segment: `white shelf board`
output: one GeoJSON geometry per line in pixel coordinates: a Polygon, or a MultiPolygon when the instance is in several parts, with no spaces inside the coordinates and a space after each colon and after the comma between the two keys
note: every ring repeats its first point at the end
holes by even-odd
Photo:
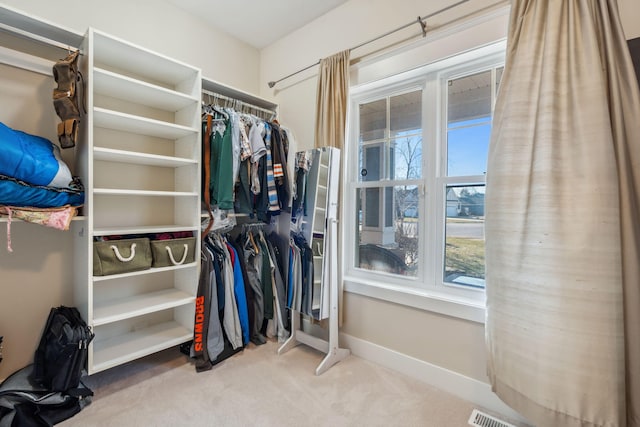
{"type": "MultiPolygon", "coordinates": [[[[5,214],[0,214],[0,223],[7,223],[8,221],[8,216],[4,215],[5,214]]],[[[86,217],[84,216],[74,216],[71,221],[82,221],[86,219],[86,217]]],[[[20,220],[22,219],[12,218],[11,221],[12,223],[16,222],[20,222],[29,223],[28,221],[20,220]]]]}
{"type": "Polygon", "coordinates": [[[106,70],[96,67],[93,74],[94,90],[97,93],[166,111],[175,112],[182,109],[191,104],[199,104],[200,100],[181,93],[106,70]]]}
{"type": "Polygon", "coordinates": [[[94,160],[115,162],[137,164],[154,166],[169,167],[177,168],[178,167],[190,165],[197,165],[197,160],[175,157],[151,154],[128,151],[101,147],[94,147],[94,160]]]}
{"type": "Polygon", "coordinates": [[[97,282],[117,279],[135,276],[147,274],[151,274],[158,273],[175,270],[198,267],[198,262],[193,262],[195,263],[184,264],[176,266],[163,267],[157,268],[151,268],[144,270],[126,273],[109,275],[101,276],[93,276],[93,283],[97,282]]]}
{"type": "Polygon", "coordinates": [[[199,225],[195,226],[175,225],[160,225],[158,226],[131,226],[127,227],[123,226],[99,227],[95,227],[93,231],[93,236],[125,235],[132,234],[168,233],[172,232],[195,231],[200,229],[199,225]]]}
{"type": "Polygon", "coordinates": [[[146,294],[108,301],[95,302],[94,311],[93,325],[97,326],[115,322],[122,320],[179,306],[188,304],[195,301],[195,297],[177,289],[168,289],[146,294]]]}
{"type": "Polygon", "coordinates": [[[128,196],[145,196],[168,197],[181,197],[198,196],[198,193],[194,192],[182,192],[162,191],[140,190],[113,189],[105,188],[94,188],[93,193],[95,195],[105,195],[128,196]]]}
{"type": "Polygon", "coordinates": [[[272,110],[277,111],[278,104],[247,92],[213,80],[205,77],[202,77],[202,89],[239,100],[259,107],[272,110]]]}
{"type": "Polygon", "coordinates": [[[175,124],[148,118],[115,111],[99,107],[93,107],[94,126],[99,127],[127,132],[136,134],[147,135],[161,138],[175,140],[193,134],[197,134],[198,129],[175,124]]]}
{"type": "Polygon", "coordinates": [[[170,321],[132,332],[103,341],[95,341],[93,344],[93,373],[116,366],[185,342],[193,338],[193,332],[174,321],[170,321]]]}
{"type": "Polygon", "coordinates": [[[84,38],[83,34],[39,18],[32,17],[19,10],[4,5],[0,5],[0,22],[16,29],[29,33],[37,39],[42,38],[64,45],[79,48],[84,38]]]}
{"type": "Polygon", "coordinates": [[[198,70],[191,66],[169,58],[165,56],[135,45],[123,40],[92,29],[94,37],[94,60],[100,63],[105,63],[124,71],[137,75],[147,76],[154,80],[173,86],[190,78],[195,78],[198,74],[198,70]]]}

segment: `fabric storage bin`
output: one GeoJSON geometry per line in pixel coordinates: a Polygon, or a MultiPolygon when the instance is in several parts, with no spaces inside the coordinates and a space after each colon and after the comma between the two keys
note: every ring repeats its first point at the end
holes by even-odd
{"type": "Polygon", "coordinates": [[[94,276],[100,276],[131,272],[148,269],[152,266],[152,256],[150,246],[150,240],[147,238],[136,238],[132,239],[113,240],[98,242],[94,242],[93,257],[93,272],[94,276]]]}
{"type": "Polygon", "coordinates": [[[191,263],[195,261],[195,251],[196,237],[190,237],[188,238],[183,238],[163,240],[155,240],[151,241],[151,246],[153,258],[153,267],[164,267],[173,266],[191,263]]]}

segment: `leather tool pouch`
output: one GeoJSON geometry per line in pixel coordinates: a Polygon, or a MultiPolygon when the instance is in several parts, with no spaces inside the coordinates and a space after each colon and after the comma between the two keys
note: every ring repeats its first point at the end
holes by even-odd
{"type": "Polygon", "coordinates": [[[77,140],[80,115],[78,100],[78,88],[84,93],[83,81],[82,76],[78,69],[78,63],[79,51],[71,53],[65,58],[55,63],[53,67],[53,75],[58,87],[53,90],[53,100],[55,111],[62,121],[58,126],[57,131],[61,148],[69,148],[74,147],[77,140]]]}

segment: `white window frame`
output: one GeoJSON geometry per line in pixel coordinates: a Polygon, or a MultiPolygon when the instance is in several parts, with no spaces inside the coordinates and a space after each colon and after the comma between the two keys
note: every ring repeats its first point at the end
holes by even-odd
{"type": "MultiPolygon", "coordinates": [[[[503,66],[507,42],[501,41],[458,54],[406,72],[351,88],[347,140],[344,151],[342,220],[343,224],[342,251],[343,255],[342,272],[344,287],[346,291],[482,323],[485,319],[485,290],[443,283],[446,198],[446,185],[485,183],[485,176],[461,177],[447,177],[446,125],[446,80],[503,66]],[[423,130],[422,179],[401,182],[418,186],[420,219],[419,252],[421,257],[416,278],[368,270],[355,267],[357,248],[356,236],[357,220],[353,214],[356,210],[356,187],[367,187],[358,181],[359,115],[359,104],[422,88],[422,116],[423,130]],[[425,219],[430,215],[435,215],[433,222],[425,219]],[[438,209],[426,209],[437,205],[438,209]]],[[[373,181],[371,186],[381,186],[399,181],[395,179],[386,182],[373,181]]]]}

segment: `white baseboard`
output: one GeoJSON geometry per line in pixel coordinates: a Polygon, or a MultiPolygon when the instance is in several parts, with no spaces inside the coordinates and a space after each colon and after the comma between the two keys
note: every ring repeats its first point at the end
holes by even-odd
{"type": "Polygon", "coordinates": [[[341,347],[350,349],[352,354],[363,359],[367,360],[417,379],[458,397],[516,421],[527,423],[529,422],[504,403],[492,392],[489,384],[477,380],[455,372],[412,357],[344,333],[340,333],[340,339],[341,347]]]}

